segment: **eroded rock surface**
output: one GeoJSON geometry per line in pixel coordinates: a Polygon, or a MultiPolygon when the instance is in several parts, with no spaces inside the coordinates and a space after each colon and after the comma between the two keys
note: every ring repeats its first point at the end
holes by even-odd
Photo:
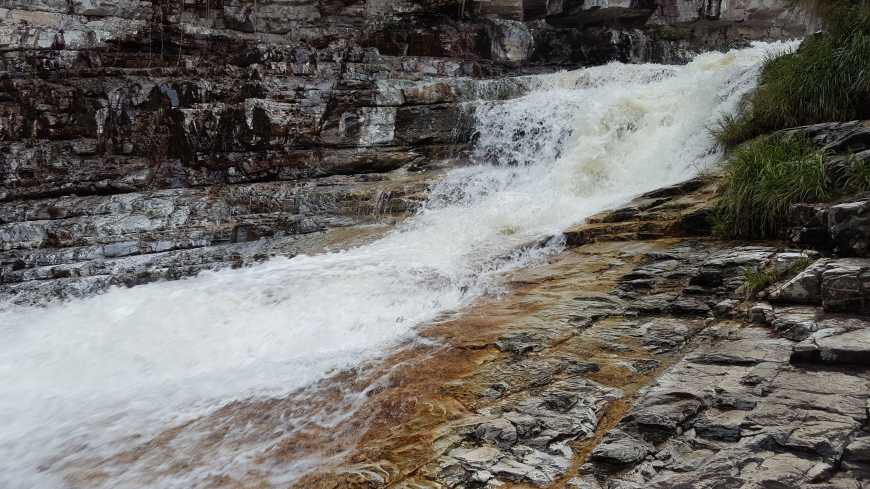
{"type": "MultiPolygon", "coordinates": [[[[675,488],[860,487],[870,476],[866,447],[870,380],[867,319],[826,310],[820,299],[817,305],[796,304],[779,298],[773,303],[747,301],[743,285],[746,269],[776,269],[795,274],[796,264],[812,263],[803,273],[854,266],[856,261],[820,259],[815,251],[785,249],[774,246],[741,246],[698,238],[639,238],[623,241],[627,229],[644,229],[646,217],[677,230],[682,219],[704,206],[704,183],[671,189],[669,197],[638,214],[648,195],[618,211],[599,216],[573,231],[587,240],[543,268],[515,274],[522,286],[506,300],[482,304],[443,329],[474,325],[473,317],[490,315],[483,333],[448,340],[449,344],[476,352],[469,373],[447,383],[435,398],[460,400],[465,408],[431,432],[432,452],[419,469],[401,478],[400,487],[490,488],[512,483],[524,487],[609,488],[675,488]],[[676,213],[673,202],[695,202],[676,213]],[[601,223],[620,224],[602,232],[601,223]]],[[[391,433],[418,433],[410,424],[394,428],[391,433]]],[[[779,290],[795,279],[787,276],[770,290],[779,290]]],[[[380,456],[402,450],[387,444],[380,456]]]]}

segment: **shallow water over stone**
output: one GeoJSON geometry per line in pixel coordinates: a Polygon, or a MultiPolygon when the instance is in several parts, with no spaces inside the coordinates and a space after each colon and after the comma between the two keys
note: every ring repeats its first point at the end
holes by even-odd
{"type": "MultiPolygon", "coordinates": [[[[687,66],[613,65],[523,79],[531,92],[517,99],[480,103],[475,112],[475,165],[452,170],[432,190],[422,209],[392,232],[372,243],[338,252],[276,259],[244,269],[205,273],[187,280],[111,290],[103,295],[40,307],[8,306],[0,312],[0,373],[7,381],[0,388],[0,414],[12,427],[0,434],[0,481],[27,487],[63,487],[64,479],[78,486],[137,487],[145,476],[161,487],[210,487],[239,476],[271,485],[287,484],[318,462],[284,447],[302,443],[310,423],[327,427],[341,423],[377,383],[377,359],[417,337],[417,328],[499,289],[502,274],[540,261],[561,249],[560,233],[596,212],[623,203],[635,195],[689,177],[719,158],[705,127],[735,108],[739,99],[753,84],[764,53],[784,46],[759,44],[746,50],[700,55],[687,66]],[[371,362],[376,366],[356,378],[353,370],[371,362]],[[155,445],[168,447],[170,455],[148,452],[155,445]],[[319,389],[324,378],[340,379],[319,389]],[[241,400],[254,407],[236,409],[241,400]],[[263,441],[266,433],[281,441],[263,441]]],[[[336,455],[341,449],[328,447],[315,457],[336,455]]]]}

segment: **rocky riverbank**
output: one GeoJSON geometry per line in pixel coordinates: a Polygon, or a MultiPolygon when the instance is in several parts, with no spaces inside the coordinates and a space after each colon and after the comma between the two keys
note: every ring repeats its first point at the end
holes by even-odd
{"type": "Polygon", "coordinates": [[[386,386],[369,395],[374,420],[353,453],[333,470],[322,469],[294,487],[420,487],[711,488],[860,488],[870,477],[870,430],[870,323],[864,315],[868,297],[865,283],[870,264],[866,258],[823,258],[815,251],[774,244],[741,244],[712,240],[696,224],[715,183],[700,180],[642,197],[624,209],[602,215],[571,232],[571,248],[545,265],[510,275],[510,291],[430,328],[427,334],[441,344],[416,368],[391,374],[386,386]],[[767,289],[770,302],[747,296],[747,271],[776,269],[783,279],[767,289]],[[421,380],[414,373],[431,372],[421,380]]]}
{"type": "MultiPolygon", "coordinates": [[[[283,398],[239,400],[150,436],[134,435],[121,453],[90,452],[74,444],[39,468],[63,475],[71,487],[94,487],[137,474],[136,484],[159,486],[163,476],[211,487],[384,488],[785,488],[860,489],[870,481],[870,253],[867,194],[790,208],[788,233],[780,243],[727,242],[712,237],[709,219],[718,179],[714,174],[640,196],[622,209],[598,215],[564,233],[565,249],[546,263],[508,273],[499,289],[464,310],[421,327],[421,336],[376,361],[342,372],[283,398]]],[[[775,1],[713,1],[301,1],[61,2],[6,2],[0,12],[2,67],[0,99],[0,296],[4,302],[39,303],[100,293],[112,285],[131,286],[286,256],[347,247],[378,237],[418,207],[442,172],[468,163],[477,101],[514,98],[529,89],[521,75],[619,60],[681,62],[693,51],[733,47],[754,39],[783,39],[810,33],[814,24],[775,1]]],[[[867,158],[870,146],[866,121],[798,128],[837,156],[826,163],[833,172],[850,157],[867,158]]]]}
{"type": "MultiPolygon", "coordinates": [[[[505,288],[477,301],[472,307],[422,328],[422,338],[369,366],[339,374],[281,400],[235,402],[210,415],[169,429],[127,452],[70,470],[78,481],[99,480],[130,467],[150,467],[151,476],[191,474],[221,456],[257,446],[258,458],[241,473],[213,479],[214,487],[256,487],[274,482],[274,472],[304,474],[291,485],[297,488],[456,488],[537,487],[583,489],[662,488],[779,488],[858,489],[870,481],[870,323],[868,319],[870,259],[844,255],[863,246],[857,239],[836,254],[786,243],[737,243],[711,238],[708,219],[719,178],[710,175],[641,196],[623,208],[596,216],[566,232],[566,250],[544,263],[507,274],[505,288]],[[758,285],[753,277],[762,272],[772,279],[758,285]]],[[[865,196],[824,207],[865,208],[865,196]]],[[[791,236],[809,224],[795,221],[791,236]]]]}

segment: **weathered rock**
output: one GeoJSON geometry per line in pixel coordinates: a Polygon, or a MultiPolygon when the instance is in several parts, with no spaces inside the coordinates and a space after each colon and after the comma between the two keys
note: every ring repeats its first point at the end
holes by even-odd
{"type": "Polygon", "coordinates": [[[832,364],[861,365],[870,365],[870,323],[865,323],[860,325],[834,324],[829,323],[824,326],[834,326],[816,331],[805,340],[795,346],[791,358],[792,362],[802,362],[832,364]]]}
{"type": "Polygon", "coordinates": [[[762,328],[719,327],[708,336],[706,345],[663,375],[655,386],[644,392],[639,402],[616,428],[633,436],[657,441],[655,461],[637,459],[614,474],[610,463],[595,467],[614,488],[629,482],[642,487],[664,488],[681,487],[817,487],[810,485],[840,478],[862,478],[860,466],[840,466],[837,461],[848,457],[852,446],[857,455],[863,446],[854,435],[866,421],[865,404],[870,396],[866,390],[870,377],[863,371],[839,372],[816,372],[797,369],[787,362],[792,355],[792,342],[782,339],[770,338],[762,328]],[[645,418],[657,420],[655,432],[643,431],[645,418]]]}
{"type": "Polygon", "coordinates": [[[483,423],[476,428],[475,434],[481,441],[493,444],[500,448],[508,448],[514,445],[518,439],[517,427],[508,419],[503,418],[483,423]]]}
{"type": "MultiPolygon", "coordinates": [[[[581,378],[571,378],[553,383],[534,396],[506,399],[479,413],[487,419],[478,423],[470,435],[458,439],[461,446],[450,450],[438,465],[445,468],[438,474],[438,479],[479,480],[482,471],[488,472],[494,481],[501,480],[530,483],[539,486],[550,484],[562,476],[570,468],[573,452],[564,442],[588,437],[592,434],[605,407],[620,396],[620,392],[581,378]]],[[[466,421],[455,428],[459,432],[464,432],[466,421]]]]}
{"type": "MultiPolygon", "coordinates": [[[[787,233],[790,239],[797,244],[832,250],[841,256],[852,257],[870,257],[870,244],[867,237],[870,224],[870,198],[866,193],[845,198],[833,203],[821,204],[797,204],[790,207],[787,219],[790,227],[787,233]]],[[[870,160],[870,152],[866,157],[870,160]]]]}
{"type": "Polygon", "coordinates": [[[870,259],[850,259],[832,261],[821,274],[821,286],[822,304],[826,311],[861,313],[870,313],[870,259]]]}
{"type": "Polygon", "coordinates": [[[870,256],[870,209],[870,196],[866,195],[851,198],[847,201],[831,205],[828,211],[828,226],[830,237],[836,251],[843,256],[850,256],[865,257],[870,256]]]}
{"type": "Polygon", "coordinates": [[[652,453],[654,449],[653,445],[642,440],[640,440],[618,430],[615,430],[608,433],[604,439],[596,446],[591,455],[591,460],[595,462],[617,465],[626,465],[639,463],[652,453]]]}
{"type": "Polygon", "coordinates": [[[867,283],[870,276],[870,260],[854,258],[850,259],[823,259],[819,260],[792,279],[774,287],[769,296],[774,301],[809,304],[821,304],[827,312],[837,312],[868,313],[868,298],[870,298],[870,287],[867,283]]]}
{"type": "Polygon", "coordinates": [[[831,261],[827,259],[820,259],[783,284],[776,286],[769,295],[771,299],[789,303],[806,304],[817,304],[821,302],[821,274],[831,261]]]}
{"type": "Polygon", "coordinates": [[[759,324],[770,324],[774,318],[774,309],[769,303],[754,303],[749,311],[749,316],[748,318],[751,322],[759,324]]]}

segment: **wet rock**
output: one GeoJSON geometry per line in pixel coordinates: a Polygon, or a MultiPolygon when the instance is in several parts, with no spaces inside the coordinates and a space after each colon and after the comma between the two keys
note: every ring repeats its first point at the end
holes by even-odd
{"type": "Polygon", "coordinates": [[[542,349],[541,340],[533,334],[522,332],[499,339],[496,343],[496,347],[501,351],[521,355],[534,351],[538,351],[542,349]]]}

